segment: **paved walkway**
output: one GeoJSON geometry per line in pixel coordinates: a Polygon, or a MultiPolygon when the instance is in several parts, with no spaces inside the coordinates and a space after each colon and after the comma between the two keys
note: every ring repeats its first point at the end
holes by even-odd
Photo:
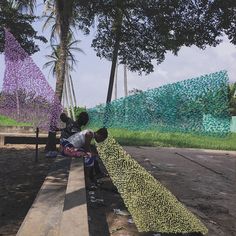
{"type": "Polygon", "coordinates": [[[209,230],[208,236],[236,236],[236,152],[228,151],[201,150],[195,149],[169,148],[139,147],[124,147],[127,152],[133,157],[143,166],[165,186],[183,203],[202,220],[209,230]]]}

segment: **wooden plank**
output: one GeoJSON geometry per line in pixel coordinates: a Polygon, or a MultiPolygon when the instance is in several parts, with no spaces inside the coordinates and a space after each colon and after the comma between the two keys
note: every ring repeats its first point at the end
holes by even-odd
{"type": "Polygon", "coordinates": [[[68,182],[65,199],[62,219],[60,233],[61,236],[89,236],[88,217],[87,211],[86,190],[85,185],[84,166],[82,158],[73,158],[71,164],[70,172],[68,182]]]}
{"type": "Polygon", "coordinates": [[[59,235],[59,232],[62,215],[66,190],[68,175],[71,159],[69,158],[57,158],[54,163],[53,168],[50,172],[42,186],[33,204],[23,222],[16,236],[40,236],[44,235],[53,236],[59,235]]]}

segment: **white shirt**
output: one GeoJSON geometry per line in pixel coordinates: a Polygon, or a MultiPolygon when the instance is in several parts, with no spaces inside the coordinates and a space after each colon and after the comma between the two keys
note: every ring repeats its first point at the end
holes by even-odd
{"type": "Polygon", "coordinates": [[[85,143],[85,135],[88,133],[92,133],[93,137],[94,136],[94,132],[91,130],[87,130],[89,129],[85,130],[84,130],[80,132],[78,132],[75,134],[71,136],[67,139],[75,148],[80,148],[84,147],[85,143]]]}

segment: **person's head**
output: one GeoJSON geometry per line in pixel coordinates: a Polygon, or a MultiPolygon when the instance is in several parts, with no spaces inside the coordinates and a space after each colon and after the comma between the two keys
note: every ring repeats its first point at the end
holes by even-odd
{"type": "Polygon", "coordinates": [[[60,117],[61,121],[65,123],[66,121],[67,123],[68,117],[65,113],[61,113],[60,117]]]}
{"type": "Polygon", "coordinates": [[[97,142],[99,143],[104,141],[108,136],[108,133],[106,128],[104,127],[105,128],[101,128],[95,132],[95,136],[94,137],[96,141],[97,142]]]}
{"type": "Polygon", "coordinates": [[[79,126],[83,126],[87,124],[89,120],[89,117],[87,112],[81,112],[78,117],[77,120],[79,126]]]}

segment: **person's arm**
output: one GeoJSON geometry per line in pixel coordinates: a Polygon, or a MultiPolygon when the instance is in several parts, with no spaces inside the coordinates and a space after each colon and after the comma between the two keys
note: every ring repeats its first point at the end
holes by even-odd
{"type": "Polygon", "coordinates": [[[88,131],[85,135],[85,143],[84,147],[87,152],[91,152],[90,148],[91,149],[90,147],[91,141],[93,137],[93,133],[89,131],[89,133],[88,131]]]}
{"type": "Polygon", "coordinates": [[[62,131],[62,128],[55,127],[55,131],[58,132],[58,131],[62,131]]]}

